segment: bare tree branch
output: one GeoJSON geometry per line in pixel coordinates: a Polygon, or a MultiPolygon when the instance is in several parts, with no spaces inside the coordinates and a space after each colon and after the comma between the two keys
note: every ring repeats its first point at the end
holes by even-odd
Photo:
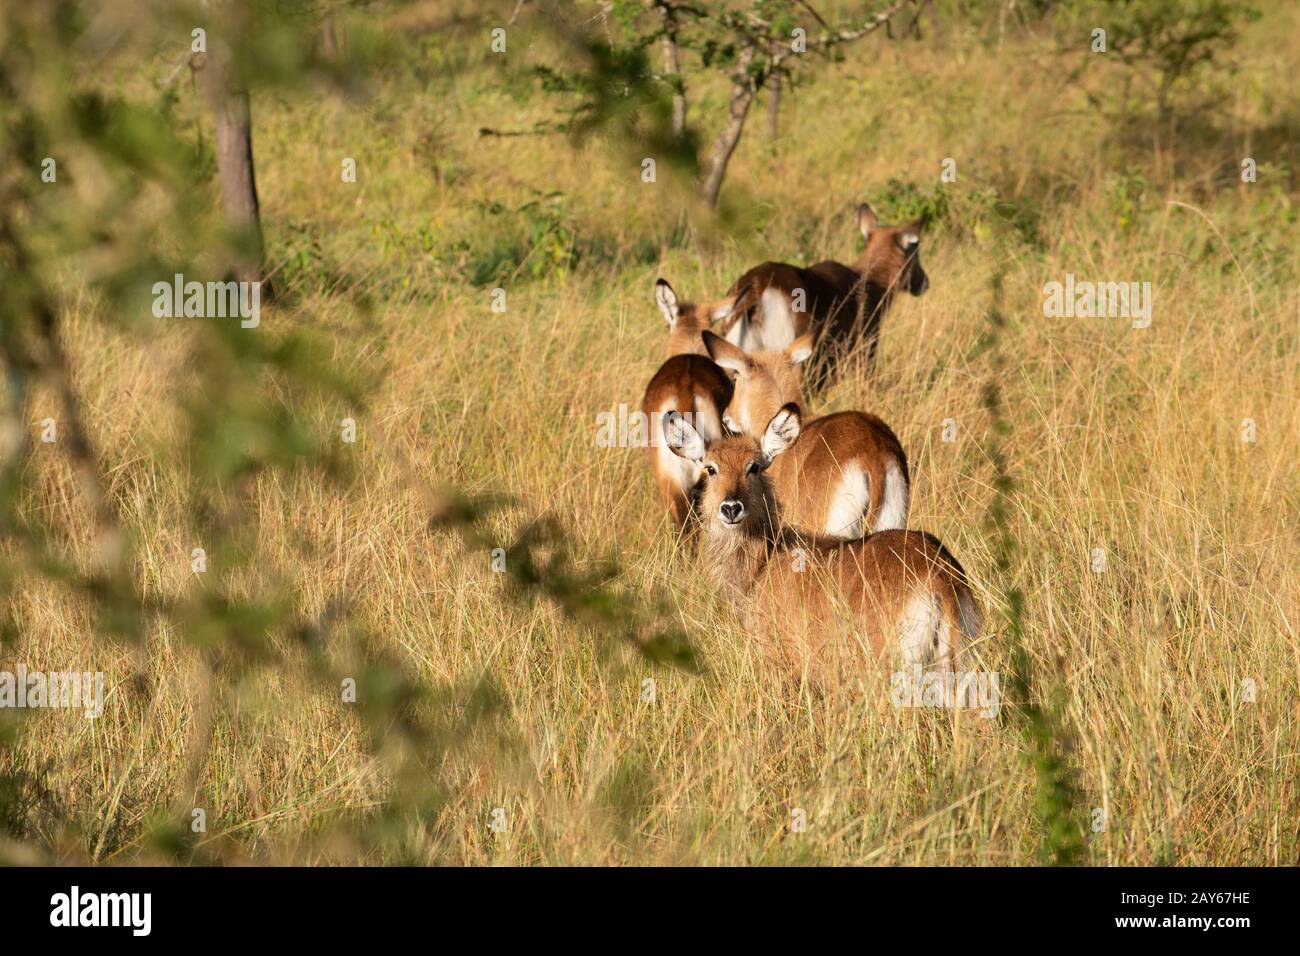
{"type": "Polygon", "coordinates": [[[912,0],[897,0],[891,6],[869,17],[859,26],[849,29],[843,29],[822,37],[808,41],[808,47],[818,49],[859,39],[884,26],[912,0]]]}

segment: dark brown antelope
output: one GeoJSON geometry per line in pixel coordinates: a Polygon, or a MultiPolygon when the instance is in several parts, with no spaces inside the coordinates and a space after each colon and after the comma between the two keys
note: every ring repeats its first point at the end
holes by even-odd
{"type": "Polygon", "coordinates": [[[689,516],[693,491],[700,477],[698,466],[673,454],[662,444],[662,417],[670,411],[686,415],[701,434],[715,440],[723,435],[722,415],[731,397],[732,385],[727,375],[708,356],[701,336],[712,323],[730,312],[734,299],[729,298],[701,306],[679,302],[671,286],[661,278],[655,284],[655,298],[668,324],[668,356],[645,389],[642,406],[651,442],[649,452],[651,466],[662,501],[680,531],[689,516]]]}
{"type": "MultiPolygon", "coordinates": [[[[801,535],[783,526],[779,499],[769,475],[770,466],[800,438],[799,410],[791,404],[779,410],[764,430],[761,442],[750,436],[730,436],[710,442],[678,414],[667,415],[663,422],[668,449],[701,469],[702,481],[696,509],[701,527],[700,557],[707,575],[738,604],[745,630],[815,683],[860,668],[865,656],[896,655],[904,666],[933,666],[948,673],[965,669],[981,625],[978,608],[962,567],[934,536],[920,531],[886,531],[856,541],[834,542],[801,535]]],[[[961,704],[974,705],[969,685],[962,691],[961,704]]]]}
{"type": "Polygon", "coordinates": [[[810,382],[815,392],[826,384],[838,363],[864,345],[868,369],[873,371],[882,318],[899,289],[918,297],[926,291],[930,282],[921,264],[919,250],[924,224],[923,218],[901,226],[880,225],[870,206],[863,202],[858,209],[858,224],[867,244],[861,256],[853,266],[826,260],[805,268],[769,261],[746,272],[730,289],[736,303],[721,332],[727,340],[746,351],[784,349],[802,334],[814,333],[818,356],[810,382]]]}
{"type": "MultiPolygon", "coordinates": [[[[904,450],[894,432],[880,418],[857,410],[803,419],[800,437],[789,451],[773,463],[770,473],[787,525],[830,537],[848,540],[870,533],[906,527],[910,492],[909,470],[904,450]]],[[[749,354],[707,330],[703,335],[706,347],[718,366],[735,373],[734,390],[723,420],[734,430],[760,440],[768,423],[782,406],[804,407],[800,372],[812,353],[812,334],[804,333],[787,348],[777,351],[760,350],[749,354]]]]}

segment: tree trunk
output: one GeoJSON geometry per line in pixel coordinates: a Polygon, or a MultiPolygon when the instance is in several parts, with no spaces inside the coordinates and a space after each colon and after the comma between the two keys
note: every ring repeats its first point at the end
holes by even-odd
{"type": "Polygon", "coordinates": [[[214,119],[216,162],[227,226],[236,234],[239,249],[233,269],[239,281],[260,281],[263,263],[263,242],[252,149],[250,101],[248,91],[238,88],[231,74],[230,54],[223,38],[214,36],[203,70],[205,90],[214,119]]]}
{"type": "MultiPolygon", "coordinates": [[[[908,27],[908,32],[915,40],[920,41],[924,39],[921,24],[922,16],[925,12],[930,0],[918,0],[908,27]]],[[[1014,5],[1015,0],[1010,1],[1014,5]]]]}
{"type": "Polygon", "coordinates": [[[347,41],[346,22],[332,13],[327,15],[321,20],[319,40],[322,58],[329,60],[336,59],[347,51],[347,41]]]}
{"type": "Polygon", "coordinates": [[[747,115],[756,93],[753,80],[748,73],[748,68],[753,59],[754,53],[752,47],[747,47],[741,54],[733,79],[727,122],[713,144],[708,172],[700,188],[700,195],[709,208],[715,207],[728,164],[741,136],[747,115]]]}
{"type": "Polygon", "coordinates": [[[328,60],[332,60],[337,56],[338,48],[336,41],[332,16],[327,16],[322,19],[320,26],[320,48],[322,57],[328,60]]]}
{"type": "Polygon", "coordinates": [[[664,51],[665,71],[674,90],[672,98],[672,135],[679,139],[686,133],[686,103],[683,79],[681,73],[679,52],[676,40],[677,34],[677,26],[676,13],[671,3],[664,3],[661,8],[662,17],[665,31],[664,40],[664,51]]]}
{"type": "Polygon", "coordinates": [[[773,75],[769,83],[770,91],[767,116],[767,130],[769,139],[776,140],[779,134],[779,119],[782,91],[782,79],[779,73],[773,75]]]}

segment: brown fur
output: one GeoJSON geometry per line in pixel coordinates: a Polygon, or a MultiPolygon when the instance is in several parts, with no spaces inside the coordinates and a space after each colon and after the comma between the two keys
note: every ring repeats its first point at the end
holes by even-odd
{"type": "MultiPolygon", "coordinates": [[[[764,315],[760,304],[767,289],[776,288],[791,302],[798,288],[804,291],[806,310],[794,313],[793,339],[810,332],[816,337],[818,358],[810,380],[814,392],[826,386],[839,362],[865,344],[868,369],[874,371],[881,322],[897,291],[905,290],[918,297],[926,291],[929,281],[919,259],[919,241],[925,222],[919,219],[902,226],[879,225],[868,204],[859,206],[859,226],[867,242],[863,253],[852,266],[828,260],[803,268],[780,262],[766,262],[749,270],[734,283],[728,294],[735,296],[734,308],[722,328],[723,336],[736,341],[730,333],[739,321],[749,322],[761,339],[764,315]],[[918,241],[909,249],[903,248],[906,236],[916,236],[918,241]]],[[[763,347],[775,350],[789,345],[788,341],[764,340],[763,347]]]]}
{"type": "Polygon", "coordinates": [[[658,279],[655,288],[655,297],[669,327],[665,356],[669,358],[679,355],[707,355],[702,336],[715,322],[730,315],[735,303],[735,296],[730,296],[711,302],[697,304],[678,300],[672,287],[663,279],[658,279]]]}
{"type": "Polygon", "coordinates": [[[705,304],[681,303],[679,316],[670,329],[666,342],[665,356],[669,358],[679,355],[707,355],[703,342],[702,333],[710,328],[716,320],[715,315],[727,307],[732,300],[728,298],[705,304]]]}
{"type": "Polygon", "coordinates": [[[717,316],[729,308],[731,300],[727,299],[701,306],[678,302],[670,286],[661,279],[656,285],[656,298],[668,322],[668,356],[647,385],[641,406],[650,430],[651,444],[647,451],[659,496],[677,528],[684,527],[689,517],[697,475],[683,476],[680,469],[666,461],[658,445],[662,444],[661,414],[668,409],[691,415],[696,423],[716,423],[716,434],[721,435],[722,415],[731,397],[733,387],[728,377],[707,355],[701,335],[717,316]]]}
{"type": "Polygon", "coordinates": [[[788,533],[754,580],[745,616],[746,626],[774,636],[773,647],[788,665],[820,683],[852,671],[864,653],[879,657],[895,652],[894,644],[912,600],[928,595],[939,607],[952,635],[962,643],[949,651],[948,666],[958,670],[965,661],[959,594],[969,589],[962,567],[938,540],[927,532],[892,530],[845,543],[813,542],[788,533]]]}
{"type": "MultiPolygon", "coordinates": [[[[933,608],[935,626],[930,660],[944,670],[961,669],[978,630],[978,613],[963,568],[934,536],[920,531],[886,531],[851,542],[834,542],[800,535],[782,527],[779,499],[769,474],[760,467],[768,459],[758,441],[748,436],[733,436],[710,444],[700,464],[705,470],[697,506],[702,535],[700,557],[711,580],[737,601],[748,633],[797,672],[820,686],[860,671],[864,661],[896,651],[900,635],[913,633],[916,608],[933,608]],[[735,502],[744,505],[744,518],[731,526],[723,518],[722,505],[735,502]]],[[[781,414],[798,416],[792,405],[781,414]]]]}
{"type": "MultiPolygon", "coordinates": [[[[860,411],[848,411],[803,420],[801,435],[792,448],[773,462],[770,475],[782,504],[784,519],[790,526],[836,537],[858,537],[870,531],[904,526],[910,477],[905,452],[889,426],[877,417],[860,411]],[[860,533],[831,524],[843,522],[843,516],[835,517],[845,469],[855,465],[866,477],[869,491],[860,533]],[[902,488],[902,512],[883,516],[888,525],[880,525],[889,463],[896,464],[902,488]]],[[[780,407],[792,403],[802,407],[801,367],[811,346],[810,336],[802,336],[783,351],[761,351],[748,354],[708,331],[703,336],[710,353],[723,368],[736,373],[735,388],[726,414],[741,430],[757,440],[780,407]]]]}
{"type": "Polygon", "coordinates": [[[731,397],[732,385],[725,373],[710,358],[694,355],[678,355],[668,359],[659,369],[648,385],[642,403],[642,410],[646,417],[652,438],[652,444],[647,451],[661,500],[679,529],[684,526],[689,516],[694,493],[695,481],[686,482],[662,465],[659,448],[655,447],[661,440],[662,430],[660,420],[662,412],[670,408],[679,412],[692,414],[697,423],[706,417],[721,423],[722,415],[731,397]]]}

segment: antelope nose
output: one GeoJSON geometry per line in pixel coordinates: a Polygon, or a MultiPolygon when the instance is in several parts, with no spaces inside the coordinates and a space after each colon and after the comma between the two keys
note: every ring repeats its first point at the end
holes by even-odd
{"type": "Polygon", "coordinates": [[[739,521],[743,517],[745,510],[743,503],[738,500],[732,499],[722,502],[720,508],[720,512],[724,520],[730,523],[734,523],[739,521]]]}

